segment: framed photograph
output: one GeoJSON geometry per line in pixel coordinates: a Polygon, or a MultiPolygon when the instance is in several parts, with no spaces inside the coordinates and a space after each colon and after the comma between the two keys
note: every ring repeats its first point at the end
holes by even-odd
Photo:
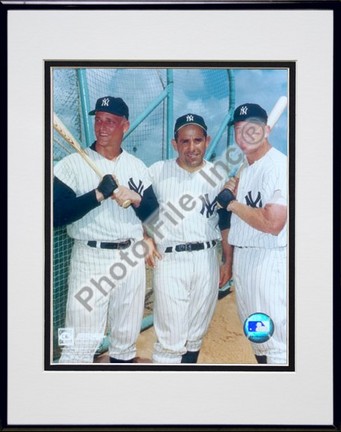
{"type": "MultiPolygon", "coordinates": [[[[46,128],[46,154],[48,162],[46,166],[46,220],[52,220],[52,201],[56,207],[53,222],[54,231],[46,230],[46,256],[52,265],[46,268],[46,368],[56,370],[93,368],[98,369],[186,370],[195,365],[192,370],[222,370],[259,366],[257,370],[294,370],[294,235],[292,237],[290,254],[286,253],[289,233],[282,227],[283,245],[275,247],[285,250],[281,285],[284,293],[274,303],[280,302],[283,307],[282,318],[272,317],[267,306],[254,303],[242,321],[236,309],[232,276],[222,283],[213,282],[212,317],[206,320],[207,311],[202,311],[197,326],[201,327],[200,336],[192,336],[190,328],[185,336],[186,340],[205,339],[205,343],[201,343],[198,359],[190,364],[178,362],[177,348],[171,358],[161,356],[154,351],[161,330],[158,323],[154,329],[154,297],[158,295],[156,283],[162,263],[146,268],[145,307],[138,344],[136,363],[109,363],[114,328],[109,329],[109,318],[95,331],[87,327],[92,314],[101,314],[93,304],[97,292],[109,302],[109,291],[117,289],[129,275],[137,260],[146,258],[131,250],[134,259],[119,259],[116,265],[111,262],[111,271],[96,276],[92,273],[73,291],[67,291],[73,277],[71,257],[79,241],[86,243],[94,241],[90,232],[84,240],[81,233],[74,234],[75,224],[68,228],[58,212],[66,213],[69,203],[58,196],[60,192],[56,183],[62,180],[71,186],[71,180],[60,170],[66,162],[82,157],[97,184],[103,175],[97,173],[99,162],[86,159],[92,154],[94,135],[93,117],[88,114],[101,94],[122,96],[128,105],[130,126],[123,139],[122,148],[140,159],[149,167],[161,161],[176,159],[178,166],[180,157],[172,146],[174,124],[177,118],[195,112],[204,117],[211,142],[206,150],[204,163],[211,163],[210,172],[204,171],[201,163],[192,171],[186,166],[179,172],[196,172],[198,177],[195,182],[205,181],[203,188],[194,199],[198,203],[190,211],[180,205],[186,196],[194,191],[180,184],[176,197],[165,187],[166,200],[157,194],[160,204],[154,215],[142,223],[149,231],[160,251],[174,243],[174,237],[181,243],[186,238],[194,240],[208,240],[190,226],[194,223],[214,227],[210,240],[217,241],[217,248],[221,249],[219,234],[216,228],[218,221],[216,197],[211,194],[220,192],[219,188],[245,166],[243,153],[235,143],[231,120],[238,106],[248,109],[262,105],[269,112],[267,124],[271,131],[272,146],[285,156],[283,168],[284,183],[294,185],[294,100],[295,64],[271,63],[198,63],[104,63],[46,62],[46,118],[50,115],[54,130],[46,128]],[[253,351],[273,344],[283,321],[283,342],[276,341],[281,347],[282,356],[268,357],[266,365],[258,363],[253,351]],[[79,328],[73,325],[74,319],[71,305],[74,300],[81,306],[82,323],[79,328]],[[232,309],[233,319],[226,321],[226,306],[232,309]],[[82,152],[75,150],[71,138],[81,146],[82,152]],[[229,298],[216,308],[217,299],[221,300],[231,293],[229,298]],[[291,121],[289,126],[288,105],[290,93],[291,121]],[[277,84],[269,91],[268,81],[273,81],[277,84]],[[245,101],[260,102],[249,106],[244,107],[245,101]],[[90,351],[90,360],[85,354],[87,344],[90,351]],[[233,354],[227,354],[234,344],[233,354]],[[124,278],[120,276],[124,265],[124,278]],[[263,324],[261,332],[257,325],[263,324]],[[56,196],[51,199],[54,189],[56,196]],[[288,163],[288,153],[292,162],[288,163]]],[[[244,201],[251,207],[265,206],[266,189],[248,192],[244,201]]],[[[183,323],[179,327],[191,325],[187,306],[199,313],[191,293],[183,318],[176,319],[183,323]]],[[[188,277],[185,290],[198,289],[203,297],[203,289],[191,273],[188,277]]],[[[294,234],[294,188],[290,194],[291,227],[294,234]]],[[[173,277],[161,283],[170,286],[178,284],[173,277]]],[[[219,265],[220,255],[213,268],[205,269],[213,278],[214,267],[219,265]]],[[[99,214],[105,207],[92,210],[99,224],[99,214]]],[[[273,235],[265,232],[260,244],[269,239],[273,235]]],[[[196,262],[200,257],[195,250],[190,254],[196,262]]],[[[143,180],[127,181],[130,188],[143,180]]],[[[176,306],[172,314],[180,314],[181,306],[176,306]]],[[[72,223],[84,223],[83,216],[72,223]]],[[[112,233],[99,235],[107,240],[112,233]]],[[[179,278],[184,279],[184,272],[179,272],[179,278]]],[[[253,129],[246,135],[251,139],[253,129]]],[[[135,217],[134,209],[130,208],[130,213],[135,217]]],[[[104,97],[104,101],[110,101],[110,97],[104,97]]],[[[271,271],[266,267],[269,279],[271,271]]],[[[109,109],[105,103],[103,110],[109,109]]],[[[110,312],[102,312],[109,317],[110,312]]]]}
{"type": "Polygon", "coordinates": [[[8,56],[8,230],[9,246],[6,335],[8,349],[4,371],[7,390],[2,412],[6,428],[35,427],[145,430],[180,428],[212,430],[241,430],[253,427],[338,429],[335,342],[333,313],[340,299],[333,288],[340,281],[332,262],[341,236],[333,221],[335,181],[335,99],[339,88],[335,83],[337,42],[334,34],[340,11],[337,3],[294,2],[290,5],[234,5],[224,2],[213,4],[127,4],[16,5],[6,2],[1,5],[2,22],[6,21],[8,56]],[[22,193],[23,185],[29,186],[29,193],[22,193]],[[195,293],[183,299],[185,290],[195,293]]]}

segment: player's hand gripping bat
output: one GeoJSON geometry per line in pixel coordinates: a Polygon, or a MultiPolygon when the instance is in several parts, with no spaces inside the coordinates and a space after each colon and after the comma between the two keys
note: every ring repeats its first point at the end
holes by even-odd
{"type": "MultiPolygon", "coordinates": [[[[269,126],[271,132],[276,123],[283,113],[287,106],[287,101],[288,101],[286,96],[281,96],[277,101],[273,108],[268,117],[267,125],[269,126]]],[[[218,194],[217,199],[218,207],[222,208],[226,208],[230,202],[236,199],[234,195],[230,189],[225,188],[218,194]]],[[[244,166],[243,162],[235,176],[234,176],[238,181],[242,170],[244,166]]]]}
{"type": "MultiPolygon", "coordinates": [[[[92,160],[76,138],[72,134],[65,125],[58,117],[54,112],[53,123],[53,127],[64,139],[85,161],[93,170],[98,176],[100,180],[103,180],[103,174],[92,160]]],[[[127,200],[123,202],[122,207],[126,208],[130,206],[132,201],[127,200]]],[[[118,188],[117,180],[115,178],[115,182],[118,188]]]]}

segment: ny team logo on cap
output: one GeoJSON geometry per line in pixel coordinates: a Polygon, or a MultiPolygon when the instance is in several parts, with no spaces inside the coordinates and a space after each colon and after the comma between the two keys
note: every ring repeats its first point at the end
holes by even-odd
{"type": "Polygon", "coordinates": [[[267,123],[268,117],[266,112],[260,105],[251,103],[246,103],[239,106],[235,109],[233,118],[230,124],[233,124],[242,121],[247,121],[247,120],[256,122],[267,123]]]}
{"type": "Polygon", "coordinates": [[[127,119],[129,118],[129,110],[127,105],[122,98],[118,97],[107,96],[98,99],[96,103],[95,109],[89,112],[89,115],[95,115],[96,112],[107,112],[111,114],[123,117],[127,119]]]}
{"type": "Polygon", "coordinates": [[[110,99],[108,98],[104,98],[103,97],[101,106],[104,107],[109,107],[109,105],[110,99]]]}
{"type": "Polygon", "coordinates": [[[178,118],[176,121],[174,129],[174,135],[181,128],[190,124],[193,124],[198,126],[207,131],[207,127],[204,120],[201,116],[195,114],[189,113],[178,118]]]}
{"type": "Polygon", "coordinates": [[[248,107],[245,105],[241,107],[240,110],[240,115],[247,115],[248,107]]]}

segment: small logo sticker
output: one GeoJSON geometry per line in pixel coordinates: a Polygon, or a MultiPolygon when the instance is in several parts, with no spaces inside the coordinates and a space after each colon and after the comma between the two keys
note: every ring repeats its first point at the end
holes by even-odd
{"type": "Polygon", "coordinates": [[[74,329],[72,328],[59,328],[58,331],[58,345],[61,346],[73,346],[74,344],[74,329]]]}
{"type": "Polygon", "coordinates": [[[274,324],[271,318],[267,315],[263,313],[256,313],[251,315],[245,320],[243,328],[245,336],[252,342],[257,343],[264,343],[270,339],[274,332],[274,324]]]}

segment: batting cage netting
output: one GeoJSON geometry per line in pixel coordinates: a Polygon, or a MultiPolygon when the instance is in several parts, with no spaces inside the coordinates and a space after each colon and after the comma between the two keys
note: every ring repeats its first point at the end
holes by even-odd
{"type": "MultiPolygon", "coordinates": [[[[106,96],[118,96],[123,98],[129,107],[129,118],[131,127],[124,139],[123,148],[140,159],[148,166],[157,161],[173,157],[170,140],[173,125],[176,118],[189,112],[200,114],[207,120],[208,132],[215,141],[209,156],[210,160],[223,153],[231,139],[226,120],[228,114],[233,107],[231,102],[233,94],[233,76],[231,71],[226,69],[192,69],[176,68],[171,70],[158,68],[85,68],[51,67],[51,110],[57,115],[84,147],[90,146],[95,139],[93,129],[93,117],[87,115],[93,109],[98,98],[106,96]]],[[[53,231],[53,277],[51,319],[53,338],[53,361],[57,361],[60,355],[60,348],[58,344],[58,329],[64,327],[67,293],[67,286],[72,240],[67,235],[65,226],[53,231]]],[[[69,144],[54,130],[53,135],[53,165],[73,151],[69,144]]],[[[141,331],[152,324],[152,289],[150,273],[147,269],[147,285],[145,315],[141,331]]],[[[97,353],[105,351],[107,342],[105,337],[97,353]]]]}

